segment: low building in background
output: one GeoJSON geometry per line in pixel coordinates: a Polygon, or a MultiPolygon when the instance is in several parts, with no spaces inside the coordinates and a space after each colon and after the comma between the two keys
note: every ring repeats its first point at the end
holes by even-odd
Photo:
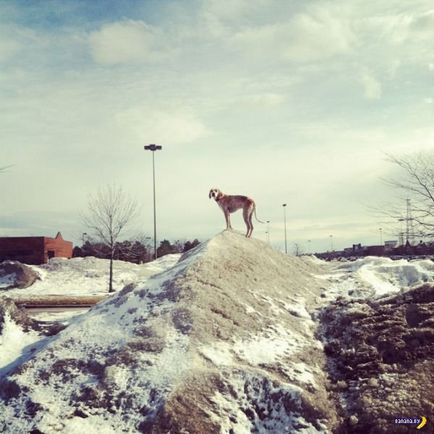
{"type": "Polygon", "coordinates": [[[73,243],[69,241],[64,240],[60,232],[58,232],[55,238],[45,237],[0,237],[0,262],[7,260],[13,260],[28,264],[37,265],[47,263],[50,258],[57,257],[72,258],[73,243]]]}
{"type": "Polygon", "coordinates": [[[411,243],[408,241],[403,245],[398,245],[398,241],[394,240],[388,240],[382,245],[378,245],[364,246],[360,243],[354,244],[350,247],[345,248],[341,251],[330,251],[314,254],[319,258],[328,260],[335,259],[343,259],[348,258],[353,259],[368,256],[385,256],[393,258],[420,256],[434,256],[434,242],[425,242],[421,239],[419,243],[411,243]]]}
{"type": "Polygon", "coordinates": [[[373,245],[369,246],[366,246],[364,250],[364,256],[384,256],[385,252],[385,248],[384,245],[373,245]]]}
{"type": "Polygon", "coordinates": [[[386,252],[389,252],[398,247],[398,241],[396,240],[387,240],[386,242],[385,240],[384,247],[386,252]]]}

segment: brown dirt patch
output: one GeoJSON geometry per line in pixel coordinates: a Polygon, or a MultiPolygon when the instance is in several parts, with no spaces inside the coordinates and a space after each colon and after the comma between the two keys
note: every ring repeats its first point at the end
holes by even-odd
{"type": "Polygon", "coordinates": [[[415,432],[415,427],[394,425],[394,417],[426,417],[430,420],[423,432],[433,433],[434,397],[432,391],[434,380],[434,286],[425,285],[402,294],[377,301],[349,301],[339,300],[324,309],[321,315],[322,333],[326,337],[325,350],[328,360],[328,369],[332,383],[331,392],[338,402],[346,404],[340,406],[341,423],[337,433],[376,434],[415,432]]]}

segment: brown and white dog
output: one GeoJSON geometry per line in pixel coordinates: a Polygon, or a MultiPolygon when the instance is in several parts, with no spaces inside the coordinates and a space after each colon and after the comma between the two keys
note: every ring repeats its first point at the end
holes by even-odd
{"type": "Polygon", "coordinates": [[[243,209],[243,218],[247,227],[246,237],[251,237],[252,231],[253,231],[252,216],[254,214],[257,221],[261,223],[264,223],[257,218],[256,213],[256,206],[254,201],[248,197],[240,195],[226,195],[216,188],[212,188],[209,193],[209,199],[214,198],[217,203],[222,210],[224,214],[226,222],[226,229],[231,230],[230,214],[240,209],[243,209]]]}

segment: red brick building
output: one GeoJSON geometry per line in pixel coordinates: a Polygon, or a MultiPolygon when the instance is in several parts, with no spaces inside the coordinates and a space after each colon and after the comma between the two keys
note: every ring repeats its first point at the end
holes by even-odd
{"type": "Polygon", "coordinates": [[[40,264],[47,263],[50,258],[57,257],[72,258],[73,243],[63,239],[59,231],[55,238],[45,237],[4,237],[0,238],[0,262],[6,260],[15,260],[23,263],[36,265],[40,264]]]}

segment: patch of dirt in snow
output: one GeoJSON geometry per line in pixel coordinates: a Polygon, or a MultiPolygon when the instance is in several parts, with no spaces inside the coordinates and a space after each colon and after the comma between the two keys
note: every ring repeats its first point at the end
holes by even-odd
{"type": "Polygon", "coordinates": [[[320,317],[321,321],[329,372],[333,385],[331,392],[340,404],[340,425],[336,433],[361,434],[373,433],[378,434],[416,432],[414,427],[393,425],[394,417],[427,417],[430,421],[423,431],[433,433],[434,399],[432,387],[434,383],[434,285],[425,285],[400,294],[376,300],[338,300],[323,310],[320,317]]]}
{"type": "Polygon", "coordinates": [[[308,312],[317,305],[322,284],[313,276],[323,271],[311,261],[288,257],[271,249],[267,244],[232,232],[224,232],[184,255],[172,268],[142,283],[128,285],[111,299],[101,303],[76,319],[33,357],[8,376],[7,381],[17,387],[7,400],[0,401],[0,429],[16,433],[37,430],[46,433],[67,433],[82,429],[89,433],[96,432],[191,433],[304,433],[331,432],[335,422],[335,409],[326,392],[322,346],[315,337],[315,325],[308,312]],[[94,432],[89,428],[95,423],[94,432]]]}

